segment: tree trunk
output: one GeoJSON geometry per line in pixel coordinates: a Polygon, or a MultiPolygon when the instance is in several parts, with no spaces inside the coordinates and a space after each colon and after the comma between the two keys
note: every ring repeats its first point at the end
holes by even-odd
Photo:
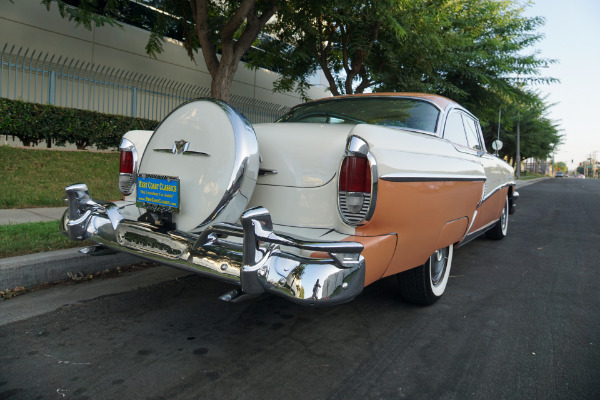
{"type": "Polygon", "coordinates": [[[221,50],[220,60],[211,36],[212,32],[208,23],[208,9],[207,0],[190,0],[191,7],[195,24],[195,31],[203,56],[212,79],[211,86],[211,97],[228,102],[230,97],[230,88],[239,63],[243,56],[250,48],[253,42],[269,19],[273,16],[279,7],[278,0],[273,0],[259,16],[256,8],[256,0],[241,0],[239,6],[229,20],[224,23],[222,27],[220,44],[221,50]],[[245,24],[239,36],[235,35],[244,24],[245,24]]]}
{"type": "Polygon", "coordinates": [[[233,79],[239,63],[235,61],[226,59],[223,56],[216,71],[211,71],[212,82],[211,83],[211,97],[228,102],[230,99],[230,90],[233,79]]]}

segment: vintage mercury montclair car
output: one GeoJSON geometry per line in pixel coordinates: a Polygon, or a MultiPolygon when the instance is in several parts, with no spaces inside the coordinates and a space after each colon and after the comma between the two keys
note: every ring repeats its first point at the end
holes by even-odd
{"type": "Polygon", "coordinates": [[[119,185],[124,200],[104,203],[91,197],[85,184],[75,184],[66,188],[69,206],[61,222],[61,230],[74,240],[88,239],[98,244],[86,251],[121,251],[237,285],[221,298],[231,301],[266,292],[306,305],[334,305],[354,299],[367,285],[385,277],[396,276],[401,297],[410,302],[427,305],[437,301],[446,290],[454,249],[484,233],[495,240],[507,236],[508,216],[514,211],[518,197],[511,166],[486,151],[478,119],[458,104],[446,98],[430,94],[394,93],[336,97],[306,103],[295,107],[275,123],[251,125],[244,116],[224,102],[212,99],[198,99],[179,106],[153,131],[131,131],[124,136],[121,146],[119,185]]]}

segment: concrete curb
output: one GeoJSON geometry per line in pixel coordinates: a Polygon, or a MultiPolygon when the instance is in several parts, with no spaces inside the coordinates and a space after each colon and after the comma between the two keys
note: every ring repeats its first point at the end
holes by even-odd
{"type": "Polygon", "coordinates": [[[80,248],[69,249],[0,259],[0,290],[18,287],[32,287],[40,284],[62,280],[68,277],[67,273],[79,273],[90,274],[131,264],[136,264],[145,260],[129,254],[122,253],[100,256],[92,256],[79,253],[80,248]]]}
{"type": "Polygon", "coordinates": [[[543,178],[538,178],[527,180],[520,180],[516,181],[516,185],[517,189],[519,189],[530,185],[536,183],[546,180],[550,179],[554,179],[553,178],[547,177],[541,177],[543,178]]]}

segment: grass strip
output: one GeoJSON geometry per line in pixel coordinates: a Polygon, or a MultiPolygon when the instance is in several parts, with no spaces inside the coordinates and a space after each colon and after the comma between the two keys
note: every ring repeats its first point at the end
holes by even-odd
{"type": "Polygon", "coordinates": [[[82,241],[73,241],[58,231],[58,221],[43,222],[5,225],[0,225],[0,258],[10,257],[41,252],[44,252],[83,246],[90,245],[92,242],[82,241]]]}
{"type": "Polygon", "coordinates": [[[6,146],[0,146],[0,171],[2,171],[3,188],[0,192],[0,208],[24,208],[64,206],[62,199],[65,195],[65,187],[74,183],[86,183],[93,198],[105,200],[116,200],[122,197],[118,189],[119,152],[104,153],[94,152],[17,148],[6,146]]]}

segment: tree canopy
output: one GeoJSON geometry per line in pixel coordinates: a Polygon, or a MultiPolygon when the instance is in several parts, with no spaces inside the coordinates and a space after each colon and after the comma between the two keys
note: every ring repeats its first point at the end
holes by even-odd
{"type": "Polygon", "coordinates": [[[487,148],[491,149],[491,143],[499,137],[503,142],[503,146],[499,153],[501,157],[505,157],[512,160],[513,165],[516,165],[517,124],[519,125],[520,135],[520,152],[521,160],[530,158],[545,159],[561,144],[563,138],[558,122],[552,120],[548,115],[552,104],[548,104],[546,100],[535,90],[520,87],[515,97],[496,97],[492,96],[484,102],[474,105],[465,100],[464,105],[475,113],[480,119],[484,137],[487,148]],[[500,123],[500,132],[497,131],[500,123]]]}
{"type": "Polygon", "coordinates": [[[549,106],[531,87],[538,84],[553,83],[554,79],[542,76],[542,70],[555,61],[541,58],[535,53],[528,53],[531,46],[543,38],[536,30],[545,23],[542,18],[524,16],[524,7],[515,0],[377,0],[359,2],[348,0],[325,2],[318,0],[291,0],[281,4],[278,21],[267,26],[268,36],[261,36],[261,46],[267,50],[258,54],[252,63],[278,69],[282,75],[276,83],[275,91],[297,90],[304,97],[314,74],[322,70],[332,95],[383,91],[426,92],[444,95],[461,103],[480,118],[486,138],[490,143],[496,136],[491,134],[497,127],[498,109],[504,108],[502,125],[506,144],[501,153],[514,155],[515,133],[506,130],[515,127],[517,119],[521,119],[521,153],[524,158],[533,157],[545,158],[560,141],[557,124],[547,118],[549,106]]]}
{"type": "MultiPolygon", "coordinates": [[[[521,121],[521,156],[544,158],[561,142],[557,123],[547,117],[550,106],[532,87],[538,84],[551,83],[554,79],[542,76],[543,69],[555,61],[541,58],[529,49],[543,37],[537,30],[544,22],[543,18],[526,16],[521,0],[334,0],[137,0],[157,11],[150,19],[135,14],[127,17],[143,19],[142,25],[152,32],[145,50],[151,55],[160,54],[166,33],[175,34],[182,42],[190,58],[195,59],[200,50],[212,78],[211,89],[213,97],[227,100],[235,72],[243,57],[248,58],[252,67],[267,67],[282,74],[275,84],[275,90],[282,92],[297,91],[306,99],[310,83],[316,74],[322,73],[332,95],[384,91],[411,91],[441,94],[459,102],[479,117],[487,142],[496,138],[498,109],[503,108],[501,139],[506,143],[500,154],[514,155],[516,120],[521,121]],[[262,50],[248,53],[254,44],[262,50]]],[[[49,8],[55,2],[62,16],[85,26],[113,24],[128,12],[129,0],[41,0],[49,8]]]]}
{"type": "Polygon", "coordinates": [[[261,62],[281,67],[280,90],[290,90],[295,82],[300,82],[299,89],[318,68],[322,69],[333,95],[361,93],[368,89],[374,91],[410,91],[435,92],[461,98],[474,96],[473,91],[484,91],[514,92],[516,80],[534,83],[549,82],[553,79],[540,77],[540,69],[553,62],[523,51],[543,37],[535,30],[544,23],[542,17],[524,17],[524,9],[514,0],[375,0],[359,2],[352,0],[338,0],[334,2],[323,2],[319,0],[290,0],[282,3],[276,21],[265,28],[272,35],[260,37],[263,43],[270,51],[263,52],[261,62]]]}
{"type": "Polygon", "coordinates": [[[564,162],[556,162],[555,164],[555,168],[557,171],[561,171],[566,174],[568,173],[568,169],[566,163],[564,162]]]}
{"type": "MultiPolygon", "coordinates": [[[[218,1],[200,0],[138,0],[138,2],[157,10],[151,21],[146,21],[151,33],[146,49],[147,53],[154,56],[162,52],[162,46],[166,33],[175,30],[179,32],[184,47],[193,61],[199,48],[211,77],[211,93],[213,97],[227,101],[230,95],[230,87],[235,73],[242,58],[248,51],[265,25],[277,11],[282,0],[222,0],[218,1]]],[[[117,19],[128,11],[129,0],[41,0],[49,10],[55,1],[62,17],[91,29],[92,25],[102,26],[106,24],[119,25],[117,19]]]]}

